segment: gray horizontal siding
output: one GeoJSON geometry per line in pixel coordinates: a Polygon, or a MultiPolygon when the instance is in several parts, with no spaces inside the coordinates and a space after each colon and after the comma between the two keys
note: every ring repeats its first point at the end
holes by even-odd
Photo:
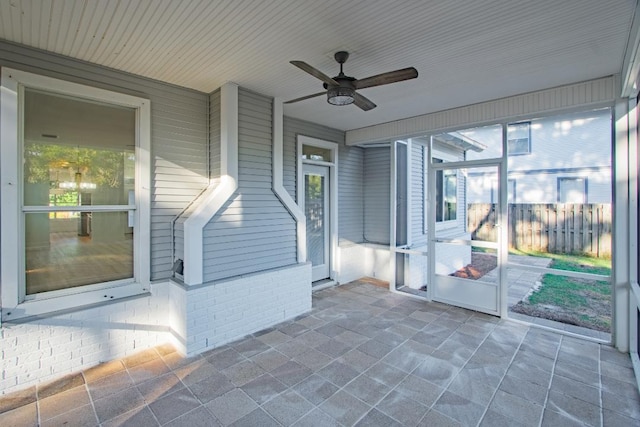
{"type": "Polygon", "coordinates": [[[389,244],[390,228],[390,148],[386,147],[384,148],[371,148],[365,149],[364,156],[364,237],[366,241],[371,242],[385,244],[389,244]]]}
{"type": "Polygon", "coordinates": [[[152,155],[151,176],[152,180],[151,199],[151,279],[157,280],[169,277],[172,263],[171,248],[171,221],[206,185],[208,177],[207,166],[207,95],[202,93],[107,68],[34,49],[0,41],[0,65],[99,88],[146,98],[151,101],[151,145],[152,155]]]}
{"type": "Polygon", "coordinates": [[[272,191],[272,100],[267,97],[239,88],[239,103],[238,132],[239,138],[238,155],[239,163],[238,190],[205,227],[203,236],[204,282],[290,265],[297,262],[296,233],[296,225],[294,220],[272,191]]]}
{"type": "Polygon", "coordinates": [[[296,201],[297,199],[296,187],[297,175],[297,136],[302,135],[327,141],[339,143],[338,160],[338,202],[339,206],[338,219],[338,234],[340,243],[351,242],[359,243],[363,241],[364,228],[363,221],[363,160],[364,156],[363,149],[356,147],[347,147],[344,143],[346,132],[291,117],[284,117],[283,130],[284,148],[283,146],[284,168],[283,175],[284,187],[296,201]]]}

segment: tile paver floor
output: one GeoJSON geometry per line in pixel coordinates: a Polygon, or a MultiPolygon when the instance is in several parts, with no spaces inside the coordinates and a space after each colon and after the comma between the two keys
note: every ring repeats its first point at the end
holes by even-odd
{"type": "Polygon", "coordinates": [[[446,305],[418,301],[359,281],[314,293],[311,313],[195,357],[183,359],[169,346],[161,346],[124,359],[107,363],[47,385],[41,385],[0,398],[0,425],[173,426],[338,426],[342,425],[383,426],[640,426],[640,401],[629,357],[609,347],[446,305]]]}

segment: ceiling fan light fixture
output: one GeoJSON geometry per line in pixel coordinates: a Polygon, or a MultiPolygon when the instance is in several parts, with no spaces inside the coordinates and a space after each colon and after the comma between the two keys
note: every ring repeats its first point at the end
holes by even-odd
{"type": "Polygon", "coordinates": [[[329,104],[336,105],[348,105],[354,103],[355,89],[348,87],[334,87],[327,90],[327,100],[329,104]]]}

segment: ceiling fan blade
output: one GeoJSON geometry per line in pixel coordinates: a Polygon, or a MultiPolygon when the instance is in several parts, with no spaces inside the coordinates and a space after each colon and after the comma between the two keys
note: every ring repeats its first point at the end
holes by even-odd
{"type": "Polygon", "coordinates": [[[291,64],[319,79],[331,86],[338,86],[339,84],[337,81],[318,70],[317,69],[302,61],[290,61],[291,64]]]}
{"type": "Polygon", "coordinates": [[[367,98],[361,95],[356,92],[355,94],[354,92],[354,104],[360,108],[364,111],[368,111],[376,107],[376,106],[377,105],[367,98]]]}
{"type": "Polygon", "coordinates": [[[321,92],[305,96],[291,100],[284,102],[284,104],[289,104],[305,100],[311,98],[326,94],[326,91],[322,91],[324,92],[321,92]]]}
{"type": "Polygon", "coordinates": [[[360,89],[388,84],[411,79],[419,77],[416,69],[412,67],[402,69],[377,75],[362,79],[356,80],[355,85],[356,89],[360,89]]]}

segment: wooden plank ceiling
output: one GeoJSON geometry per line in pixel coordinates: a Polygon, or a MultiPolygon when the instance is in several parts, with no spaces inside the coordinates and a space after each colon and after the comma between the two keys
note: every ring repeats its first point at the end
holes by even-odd
{"type": "Polygon", "coordinates": [[[418,79],[382,87],[365,89],[361,92],[379,105],[367,113],[354,106],[334,107],[320,97],[285,106],[285,114],[345,130],[565,84],[620,73],[636,4],[633,0],[534,0],[524,1],[502,0],[468,1],[362,0],[340,1],[241,0],[225,1],[121,0],[0,0],[0,38],[209,93],[230,80],[257,92],[286,100],[321,91],[321,82],[289,64],[289,60],[303,60],[333,77],[339,70],[331,54],[344,48],[352,54],[345,66],[345,73],[360,78],[413,65],[421,73],[418,79]]]}

